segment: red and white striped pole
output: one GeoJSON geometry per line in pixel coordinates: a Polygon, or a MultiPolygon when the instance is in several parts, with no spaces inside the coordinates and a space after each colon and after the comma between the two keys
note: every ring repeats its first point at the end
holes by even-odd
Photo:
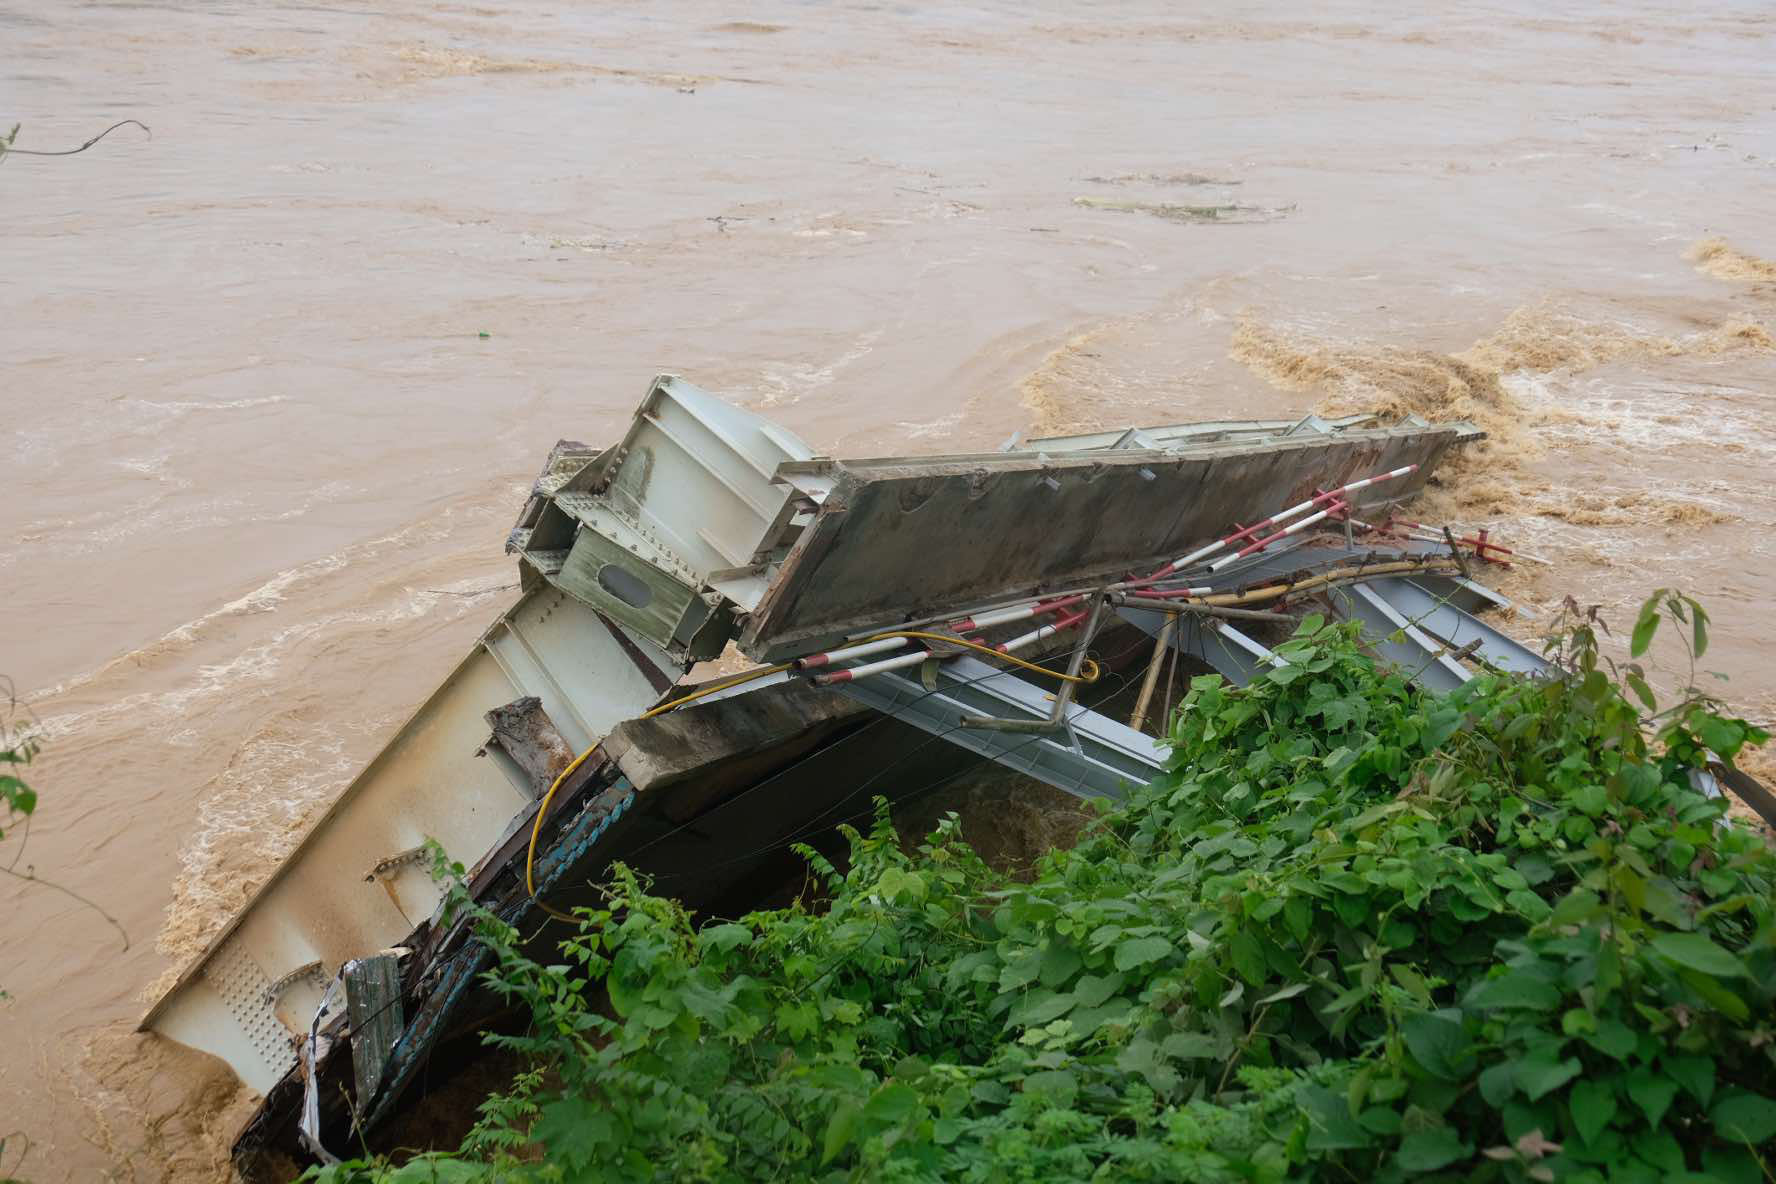
{"type": "MultiPolygon", "coordinates": [[[[1296,517],[1319,505],[1335,500],[1342,500],[1344,496],[1375,484],[1408,475],[1417,469],[1417,464],[1413,464],[1358,480],[1333,490],[1318,493],[1313,497],[1251,525],[1234,532],[1168,564],[1159,574],[1188,567],[1228,547],[1255,536],[1258,532],[1296,517]]],[[[1322,514],[1312,520],[1317,521],[1326,516],[1322,514]]],[[[1271,538],[1283,537],[1279,534],[1271,538]]]]}
{"type": "Polygon", "coordinates": [[[1163,600],[1195,598],[1212,594],[1215,588],[1209,586],[1199,586],[1183,588],[1162,588],[1137,585],[1140,594],[1144,597],[1163,600]]]}
{"type": "Polygon", "coordinates": [[[1292,523],[1276,533],[1252,543],[1244,548],[1209,565],[1210,572],[1217,571],[1240,559],[1263,550],[1276,541],[1299,532],[1341,510],[1348,510],[1348,504],[1338,499],[1317,512],[1292,523]]]}
{"type": "Polygon", "coordinates": [[[811,669],[902,648],[909,644],[910,639],[903,636],[861,643],[803,657],[795,660],[795,665],[802,670],[811,669]]]}
{"type": "Polygon", "coordinates": [[[972,616],[952,622],[952,629],[958,633],[979,631],[993,626],[1051,613],[1082,603],[1086,598],[1084,594],[1046,600],[972,616]]]}
{"type": "Polygon", "coordinates": [[[816,685],[827,686],[868,677],[872,675],[920,664],[932,656],[929,651],[921,649],[916,652],[858,666],[824,672],[813,676],[811,680],[816,685]]]}
{"type": "Polygon", "coordinates": [[[1045,639],[1080,623],[1085,620],[1088,614],[1084,611],[1079,611],[1002,643],[995,647],[999,652],[1010,653],[1045,639]]]}

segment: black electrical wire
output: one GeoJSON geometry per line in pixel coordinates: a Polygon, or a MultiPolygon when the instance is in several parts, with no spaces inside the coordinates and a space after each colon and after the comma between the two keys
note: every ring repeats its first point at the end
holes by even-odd
{"type": "Polygon", "coordinates": [[[71,156],[85,151],[119,128],[132,124],[140,128],[152,139],[152,132],[146,125],[135,119],[126,119],[114,124],[75,149],[54,151],[23,149],[8,145],[0,146],[0,164],[8,155],[23,155],[45,157],[71,156]]]}

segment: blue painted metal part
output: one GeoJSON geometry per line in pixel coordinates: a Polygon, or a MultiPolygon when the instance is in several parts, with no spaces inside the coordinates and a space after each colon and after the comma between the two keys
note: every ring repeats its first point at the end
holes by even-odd
{"type": "MultiPolygon", "coordinates": [[[[463,948],[449,960],[439,980],[391,1050],[383,1075],[383,1083],[374,1100],[358,1099],[361,1111],[368,1112],[362,1126],[367,1130],[375,1127],[389,1114],[477,978],[491,960],[491,951],[481,942],[469,936],[463,948]]],[[[567,871],[590,852],[616,822],[628,812],[636,797],[632,783],[622,775],[599,795],[623,794],[602,814],[589,807],[537,859],[534,876],[539,896],[555,887],[567,871]]],[[[536,909],[536,901],[521,890],[518,896],[492,907],[494,914],[507,924],[518,926],[536,909]]]]}

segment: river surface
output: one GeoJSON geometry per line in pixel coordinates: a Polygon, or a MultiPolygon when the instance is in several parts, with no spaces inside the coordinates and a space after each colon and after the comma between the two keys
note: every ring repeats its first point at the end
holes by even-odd
{"type": "Polygon", "coordinates": [[[0,0],[0,125],[20,121],[19,148],[69,149],[118,118],[140,119],[78,157],[10,157],[0,169],[1,661],[47,746],[31,774],[44,799],[23,862],[103,906],[129,934],[58,892],[0,882],[0,1130],[30,1133],[23,1174],[38,1180],[223,1178],[227,1142],[250,1103],[215,1063],[131,1031],[157,986],[200,948],[507,601],[515,569],[500,547],[530,478],[555,439],[613,440],[655,373],[669,370],[779,419],[827,453],[865,455],[993,448],[1015,431],[1371,407],[1477,419],[1495,435],[1434,494],[1429,512],[1488,527],[1553,564],[1500,574],[1528,630],[1568,592],[1624,620],[1650,587],[1680,583],[1712,604],[1722,692],[1757,719],[1773,713],[1776,483],[1776,16],[1766,4],[1483,5],[1454,16],[1417,4],[1116,5],[660,4],[0,0]]]}

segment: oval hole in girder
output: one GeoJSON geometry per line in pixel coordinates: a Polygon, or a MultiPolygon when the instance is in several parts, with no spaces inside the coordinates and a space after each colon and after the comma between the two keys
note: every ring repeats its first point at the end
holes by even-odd
{"type": "Polygon", "coordinates": [[[653,591],[647,584],[628,570],[613,564],[605,564],[598,570],[597,579],[600,586],[613,597],[634,608],[645,609],[653,600],[653,591]]]}

